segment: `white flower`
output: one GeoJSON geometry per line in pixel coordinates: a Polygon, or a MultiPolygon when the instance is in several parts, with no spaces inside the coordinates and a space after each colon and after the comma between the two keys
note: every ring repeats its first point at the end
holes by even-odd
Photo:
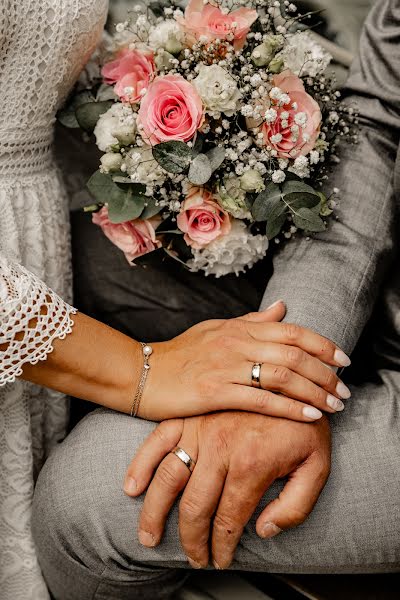
{"type": "Polygon", "coordinates": [[[240,101],[242,96],[237,86],[236,82],[228,72],[218,65],[211,65],[207,66],[202,64],[200,67],[199,75],[192,81],[202,99],[206,107],[206,112],[215,118],[219,118],[220,114],[223,113],[227,116],[231,116],[238,110],[240,101]]]}
{"type": "Polygon", "coordinates": [[[254,264],[264,257],[268,248],[268,240],[265,236],[259,235],[253,235],[242,221],[237,220],[233,220],[230,232],[226,235],[220,237],[201,250],[192,249],[194,257],[188,263],[189,268],[193,271],[203,270],[206,275],[214,275],[218,278],[233,272],[237,275],[242,272],[247,268],[251,268],[254,264]]]}
{"type": "Polygon", "coordinates": [[[320,159],[320,155],[318,151],[313,150],[313,151],[310,152],[310,164],[316,164],[318,163],[320,159]]]}
{"type": "Polygon", "coordinates": [[[285,170],[287,167],[289,162],[287,158],[280,158],[278,161],[279,167],[280,169],[285,170]]]}
{"type": "Polygon", "coordinates": [[[272,173],[272,179],[273,183],[278,184],[284,182],[286,178],[286,174],[281,170],[277,170],[272,173]]]}
{"type": "Polygon", "coordinates": [[[307,122],[307,114],[303,112],[299,112],[295,115],[294,119],[296,124],[303,128],[304,127],[306,126],[307,122]]]}
{"type": "Polygon", "coordinates": [[[282,141],[282,134],[278,133],[270,137],[270,141],[274,144],[276,144],[282,141]]]}
{"type": "Polygon", "coordinates": [[[100,116],[94,131],[96,139],[97,145],[102,152],[108,152],[114,146],[121,144],[128,145],[134,142],[136,134],[136,122],[133,116],[131,107],[126,106],[121,103],[114,103],[107,112],[100,116]]]}
{"type": "Polygon", "coordinates": [[[101,168],[102,172],[106,173],[118,171],[120,170],[123,160],[123,159],[120,153],[105,153],[101,158],[101,168]]]}
{"type": "Polygon", "coordinates": [[[301,74],[314,77],[325,71],[331,60],[331,55],[327,52],[306,32],[300,32],[287,36],[285,45],[282,51],[277,54],[277,58],[281,58],[284,62],[284,66],[297,75],[301,74]]]}
{"type": "Polygon", "coordinates": [[[149,45],[153,50],[157,50],[161,48],[172,54],[177,54],[182,50],[184,43],[184,34],[178,23],[173,20],[167,20],[157,25],[149,35],[149,45]]]}
{"type": "Polygon", "coordinates": [[[289,171],[294,173],[296,175],[301,178],[306,178],[310,176],[309,162],[307,156],[300,156],[295,159],[293,166],[289,167],[289,171]]]}
{"type": "Polygon", "coordinates": [[[241,176],[240,181],[241,188],[247,192],[260,192],[265,189],[264,181],[258,170],[250,169],[241,176]]]}
{"type": "Polygon", "coordinates": [[[150,146],[145,145],[141,147],[135,147],[127,152],[124,162],[126,166],[126,171],[133,182],[147,185],[156,183],[162,185],[166,178],[166,173],[152,156],[152,150],[150,146]]]}
{"type": "Polygon", "coordinates": [[[219,204],[234,217],[240,219],[250,219],[251,215],[245,200],[246,196],[246,192],[241,188],[241,180],[237,177],[233,175],[225,177],[223,182],[219,187],[217,198],[219,204]]]}
{"type": "Polygon", "coordinates": [[[265,112],[264,116],[264,120],[269,124],[275,122],[275,121],[277,117],[277,112],[274,108],[270,108],[265,112]]]}

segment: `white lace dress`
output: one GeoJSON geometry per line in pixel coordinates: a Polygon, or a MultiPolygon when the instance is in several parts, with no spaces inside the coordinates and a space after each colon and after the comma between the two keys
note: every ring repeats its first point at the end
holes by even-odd
{"type": "Polygon", "coordinates": [[[53,159],[51,147],[56,113],[97,43],[103,28],[108,4],[108,0],[1,0],[0,5],[0,596],[1,600],[46,600],[48,595],[36,558],[30,530],[31,502],[35,477],[51,447],[64,437],[67,419],[67,400],[58,394],[15,380],[24,362],[34,362],[44,359],[51,350],[53,339],[65,337],[70,330],[72,309],[67,303],[71,298],[69,231],[67,198],[53,159]],[[43,281],[55,292],[50,291],[43,281]]]}

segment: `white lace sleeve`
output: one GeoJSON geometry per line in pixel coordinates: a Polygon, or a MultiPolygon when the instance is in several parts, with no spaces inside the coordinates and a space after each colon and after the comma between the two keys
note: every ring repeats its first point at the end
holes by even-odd
{"type": "Polygon", "coordinates": [[[48,354],[53,351],[53,343],[55,339],[64,339],[72,330],[73,322],[72,317],[77,311],[66,303],[40,280],[20,265],[0,256],[0,386],[14,381],[22,372],[24,363],[34,364],[46,359],[48,354]]]}

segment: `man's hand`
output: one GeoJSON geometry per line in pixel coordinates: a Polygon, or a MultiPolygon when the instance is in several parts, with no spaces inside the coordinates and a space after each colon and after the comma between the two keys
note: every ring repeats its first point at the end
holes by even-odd
{"type": "Polygon", "coordinates": [[[313,508],[328,478],[330,467],[330,433],[328,421],[324,418],[313,425],[248,413],[231,412],[162,422],[145,442],[128,468],[124,488],[127,495],[138,496],[148,488],[139,524],[139,538],[142,544],[151,547],[159,544],[168,514],[179,493],[184,489],[179,508],[179,526],[182,545],[190,563],[195,568],[205,568],[208,564],[210,546],[214,567],[221,569],[229,567],[245,526],[251,517],[264,494],[274,481],[287,476],[288,480],[281,494],[265,508],[257,520],[256,529],[260,537],[269,538],[283,530],[297,526],[305,520],[313,508]],[[197,463],[191,476],[186,466],[171,451],[176,445],[184,449],[197,463]]]}

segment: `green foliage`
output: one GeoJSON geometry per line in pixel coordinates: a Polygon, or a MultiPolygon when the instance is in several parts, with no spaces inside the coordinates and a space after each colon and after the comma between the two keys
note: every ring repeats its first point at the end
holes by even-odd
{"type": "Polygon", "coordinates": [[[211,178],[212,172],[212,166],[210,161],[207,155],[200,153],[193,159],[190,165],[188,176],[189,181],[195,185],[204,185],[211,178]]]}
{"type": "Polygon", "coordinates": [[[96,102],[91,102],[78,106],[75,111],[76,119],[80,127],[88,133],[92,134],[100,117],[100,116],[109,110],[113,104],[113,100],[106,100],[108,101],[96,102]]]}
{"type": "Polygon", "coordinates": [[[153,147],[152,152],[154,159],[167,171],[174,174],[180,174],[188,169],[192,156],[192,150],[186,143],[179,141],[171,141],[158,144],[153,147]]]}

